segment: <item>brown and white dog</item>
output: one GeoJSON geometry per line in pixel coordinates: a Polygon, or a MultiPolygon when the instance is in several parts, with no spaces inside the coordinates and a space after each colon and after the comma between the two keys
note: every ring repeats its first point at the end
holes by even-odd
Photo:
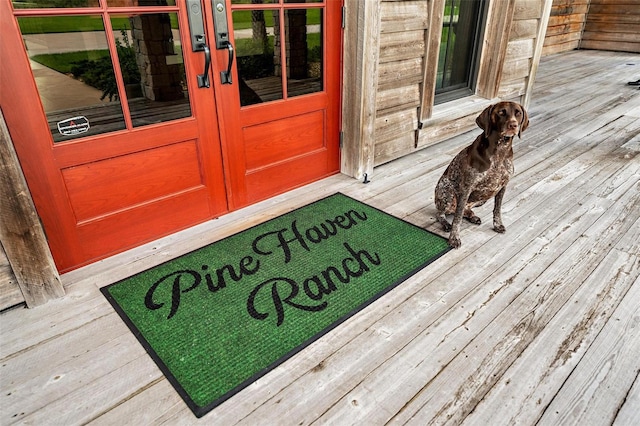
{"type": "Polygon", "coordinates": [[[521,134],[529,125],[527,112],[520,104],[513,102],[500,102],[486,108],[476,119],[477,125],[484,130],[471,145],[459,152],[449,165],[437,183],[435,190],[435,202],[437,210],[437,218],[446,231],[450,231],[448,243],[451,247],[458,248],[461,244],[459,233],[460,224],[463,217],[473,224],[481,224],[480,218],[473,213],[472,208],[483,204],[491,198],[496,197],[493,212],[493,227],[496,232],[504,233],[505,229],[501,217],[501,205],[507,184],[514,171],[512,143],[514,137],[521,134]],[[449,223],[444,215],[453,214],[453,223],[449,223]]]}

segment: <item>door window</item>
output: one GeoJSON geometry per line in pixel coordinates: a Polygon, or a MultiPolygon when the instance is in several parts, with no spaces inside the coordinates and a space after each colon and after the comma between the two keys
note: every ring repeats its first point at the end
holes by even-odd
{"type": "Polygon", "coordinates": [[[238,7],[232,13],[241,105],[245,106],[294,97],[323,91],[323,64],[324,60],[323,39],[323,8],[308,8],[296,7],[273,9],[270,5],[278,1],[251,0],[250,6],[247,1],[233,0],[233,4],[237,3],[247,7],[238,7]]]}
{"type": "Polygon", "coordinates": [[[184,118],[192,115],[183,57],[179,23],[175,1],[157,0],[111,0],[100,3],[96,0],[33,0],[26,2],[13,0],[14,9],[30,61],[31,68],[54,142],[64,142],[79,138],[184,118]],[[117,7],[139,7],[140,13],[117,14],[117,7]]]}

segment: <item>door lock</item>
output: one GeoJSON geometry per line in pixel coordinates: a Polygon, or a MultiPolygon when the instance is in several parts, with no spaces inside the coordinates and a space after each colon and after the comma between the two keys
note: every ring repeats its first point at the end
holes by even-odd
{"type": "Polygon", "coordinates": [[[230,42],[225,0],[212,0],[214,24],[215,28],[216,49],[227,49],[227,47],[230,42]]]}
{"type": "Polygon", "coordinates": [[[188,16],[191,38],[192,51],[196,52],[200,51],[204,51],[207,44],[203,18],[202,8],[200,0],[187,0],[188,16]]]}

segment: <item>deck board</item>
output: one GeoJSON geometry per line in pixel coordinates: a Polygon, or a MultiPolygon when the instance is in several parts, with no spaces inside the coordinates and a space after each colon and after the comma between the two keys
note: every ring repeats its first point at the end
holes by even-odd
{"type": "Polygon", "coordinates": [[[477,209],[483,225],[462,224],[462,247],[444,256],[198,421],[98,291],[103,286],[330,194],[339,191],[441,234],[433,204],[433,187],[453,155],[474,139],[478,131],[469,132],[376,168],[368,185],[340,174],[61,276],[68,295],[34,310],[16,309],[0,313],[2,340],[0,347],[0,423],[59,424],[376,424],[600,424],[633,425],[640,412],[640,170],[640,91],[625,85],[640,72],[640,54],[589,51],[573,51],[542,58],[529,112],[532,125],[514,145],[516,172],[504,197],[503,216],[508,233],[502,235],[490,230],[492,202],[477,209]]]}

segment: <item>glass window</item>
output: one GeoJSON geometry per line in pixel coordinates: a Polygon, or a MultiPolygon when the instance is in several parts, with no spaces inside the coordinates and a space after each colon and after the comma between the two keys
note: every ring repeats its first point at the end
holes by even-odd
{"type": "Polygon", "coordinates": [[[285,23],[281,26],[279,10],[271,9],[237,10],[233,12],[233,23],[241,105],[245,106],[282,99],[296,96],[323,91],[323,8],[310,8],[308,9],[286,9],[283,13],[285,23]],[[287,85],[283,88],[283,75],[287,85]],[[285,48],[280,45],[284,38],[285,48]]]}
{"type": "Polygon", "coordinates": [[[14,9],[28,9],[51,8],[70,8],[93,7],[99,7],[99,0],[13,0],[12,3],[14,9]]]}
{"type": "Polygon", "coordinates": [[[175,6],[176,4],[175,0],[107,0],[108,7],[133,7],[156,6],[175,6]]]}
{"type": "Polygon", "coordinates": [[[233,4],[261,4],[274,3],[278,3],[278,0],[231,0],[232,5],[233,4]]]}
{"type": "Polygon", "coordinates": [[[34,77],[55,143],[80,137],[125,129],[125,123],[121,104],[117,94],[113,65],[107,45],[106,36],[101,16],[81,16],[19,17],[18,21],[29,57],[34,77]]]}
{"type": "Polygon", "coordinates": [[[291,9],[285,11],[286,27],[289,33],[285,35],[287,44],[287,91],[289,97],[297,96],[322,91],[323,49],[322,9],[291,9]]]}
{"type": "MultiPolygon", "coordinates": [[[[125,93],[133,127],[178,119],[191,116],[191,111],[177,17],[175,13],[134,14],[127,17],[111,16],[111,22],[116,42],[119,66],[125,89],[125,93]]],[[[117,87],[113,87],[113,96],[118,96],[117,87]]]]}
{"type": "Polygon", "coordinates": [[[238,75],[239,79],[238,85],[240,93],[240,101],[242,106],[257,104],[263,102],[283,99],[283,90],[280,66],[276,61],[279,56],[274,54],[274,35],[279,32],[279,10],[262,10],[240,10],[232,12],[238,75]]]}
{"type": "Polygon", "coordinates": [[[446,0],[438,65],[435,102],[440,103],[466,96],[473,94],[478,63],[480,55],[480,44],[485,12],[484,0],[446,0]]]}

